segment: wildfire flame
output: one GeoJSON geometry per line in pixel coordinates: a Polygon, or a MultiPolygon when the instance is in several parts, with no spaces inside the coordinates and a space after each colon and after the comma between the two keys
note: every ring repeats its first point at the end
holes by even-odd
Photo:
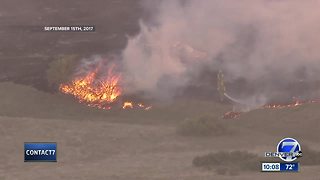
{"type": "Polygon", "coordinates": [[[151,106],[147,106],[141,103],[135,103],[130,101],[126,101],[125,103],[124,101],[122,108],[125,109],[131,109],[136,108],[140,109],[149,110],[153,107],[151,106]]]}
{"type": "MultiPolygon", "coordinates": [[[[268,104],[261,107],[260,109],[278,109],[291,108],[300,106],[305,104],[316,103],[320,103],[320,99],[315,99],[317,100],[311,100],[303,101],[295,100],[294,102],[287,104],[268,104]]],[[[227,112],[223,115],[223,119],[236,119],[240,117],[241,113],[242,112],[238,112],[230,111],[228,112],[227,112]]]]}
{"type": "Polygon", "coordinates": [[[93,72],[89,72],[88,74],[83,77],[79,77],[74,79],[71,83],[65,84],[60,84],[60,91],[66,94],[72,95],[80,101],[88,104],[88,106],[101,108],[106,109],[110,109],[110,103],[114,102],[121,94],[122,91],[119,85],[120,74],[113,74],[113,68],[109,68],[108,75],[105,79],[97,80],[98,67],[93,72]]]}
{"type": "MultiPolygon", "coordinates": [[[[109,70],[106,78],[97,78],[97,74],[99,69],[99,67],[92,71],[81,77],[77,77],[69,83],[63,84],[60,85],[59,90],[63,93],[71,95],[78,99],[80,103],[84,103],[91,107],[94,107],[108,110],[112,108],[112,104],[117,101],[122,94],[122,89],[119,84],[121,75],[113,72],[113,65],[109,70]]],[[[132,109],[135,107],[142,109],[147,110],[151,109],[151,106],[146,106],[142,103],[138,103],[136,107],[132,101],[131,101],[127,101],[123,103],[122,109],[132,109]]]]}
{"type": "Polygon", "coordinates": [[[121,107],[124,109],[130,109],[128,108],[132,109],[133,107],[133,103],[131,102],[124,102],[123,106],[121,107]]]}
{"type": "Polygon", "coordinates": [[[294,102],[290,104],[271,104],[265,105],[261,108],[266,109],[276,109],[289,108],[299,106],[304,104],[304,103],[297,100],[297,101],[294,102]]]}

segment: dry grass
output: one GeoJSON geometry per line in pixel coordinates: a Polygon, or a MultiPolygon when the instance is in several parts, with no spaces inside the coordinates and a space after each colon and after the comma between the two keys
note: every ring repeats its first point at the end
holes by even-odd
{"type": "Polygon", "coordinates": [[[196,119],[187,119],[180,124],[177,128],[177,132],[182,135],[187,136],[210,136],[214,135],[217,136],[224,135],[229,133],[227,126],[219,119],[212,117],[208,116],[204,116],[196,119]]]}
{"type": "Polygon", "coordinates": [[[320,151],[318,151],[311,149],[307,146],[302,146],[302,149],[303,157],[300,157],[302,158],[298,160],[300,161],[302,165],[308,165],[312,166],[316,165],[320,165],[320,151]]]}
{"type": "Polygon", "coordinates": [[[211,170],[212,169],[214,169],[217,174],[224,175],[228,174],[231,175],[235,175],[239,173],[241,171],[259,171],[261,167],[260,166],[260,158],[255,154],[250,153],[245,151],[233,151],[229,152],[221,151],[220,152],[214,153],[210,153],[206,155],[200,156],[195,157],[192,162],[194,166],[211,170]]]}
{"type": "Polygon", "coordinates": [[[31,87],[22,85],[18,85],[13,83],[0,83],[0,116],[21,117],[53,118],[68,118],[81,119],[89,117],[93,114],[97,116],[102,116],[101,112],[98,111],[92,108],[87,108],[86,106],[79,104],[71,98],[60,94],[51,94],[39,91],[31,87]]]}

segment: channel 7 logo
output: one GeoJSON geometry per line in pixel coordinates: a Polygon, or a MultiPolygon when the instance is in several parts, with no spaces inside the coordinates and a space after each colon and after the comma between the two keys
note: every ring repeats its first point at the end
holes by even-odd
{"type": "Polygon", "coordinates": [[[291,162],[296,160],[297,158],[302,157],[302,154],[301,147],[298,141],[293,138],[284,138],[278,143],[277,148],[277,152],[266,152],[265,155],[267,157],[278,157],[282,160],[286,162],[291,162]]]}

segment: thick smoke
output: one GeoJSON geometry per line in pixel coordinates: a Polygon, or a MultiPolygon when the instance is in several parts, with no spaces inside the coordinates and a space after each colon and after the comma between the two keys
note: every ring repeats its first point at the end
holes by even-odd
{"type": "Polygon", "coordinates": [[[201,82],[200,76],[204,69],[214,72],[222,70],[225,75],[228,93],[235,97],[240,98],[254,104],[261,104],[279,97],[297,95],[306,98],[319,95],[319,85],[313,85],[319,83],[320,63],[320,13],[319,9],[320,1],[314,0],[303,1],[299,0],[191,0],[184,1],[164,0],[153,5],[149,1],[147,6],[154,12],[147,22],[141,21],[141,33],[134,37],[130,37],[128,44],[122,55],[125,75],[125,88],[128,93],[137,92],[145,92],[148,96],[167,99],[174,96],[179,89],[199,83],[217,84],[213,82],[201,82]]]}

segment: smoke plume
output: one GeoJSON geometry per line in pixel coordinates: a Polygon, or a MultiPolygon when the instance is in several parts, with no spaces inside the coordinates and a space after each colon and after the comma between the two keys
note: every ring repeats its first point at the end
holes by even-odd
{"type": "Polygon", "coordinates": [[[149,1],[145,5],[153,15],[146,21],[141,21],[141,30],[137,36],[129,37],[128,43],[122,54],[123,69],[125,77],[125,89],[128,93],[143,92],[149,96],[164,99],[174,96],[179,89],[203,83],[215,86],[216,82],[203,82],[200,77],[203,72],[216,72],[221,69],[224,73],[228,93],[235,97],[240,98],[254,104],[262,104],[274,98],[297,95],[303,98],[308,98],[319,95],[320,53],[319,49],[320,45],[320,13],[318,9],[320,1],[316,0],[303,1],[299,0],[200,0],[187,0],[183,1],[173,0],[163,0],[153,4],[149,1]]]}

